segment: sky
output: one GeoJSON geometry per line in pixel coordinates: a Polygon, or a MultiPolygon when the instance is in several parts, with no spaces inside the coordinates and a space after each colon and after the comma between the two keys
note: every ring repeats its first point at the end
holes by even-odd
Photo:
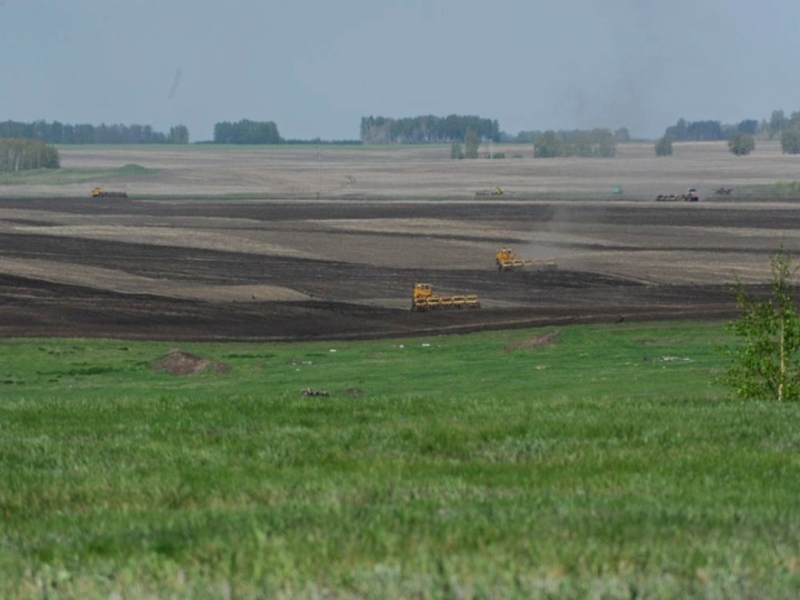
{"type": "Polygon", "coordinates": [[[457,114],[497,119],[503,132],[626,126],[634,137],[656,138],[680,118],[735,123],[748,118],[769,119],[772,110],[800,111],[800,2],[794,0],[205,0],[0,0],[0,120],[152,125],[159,132],[179,123],[188,127],[192,141],[210,140],[215,122],[245,119],[275,122],[282,137],[292,139],[357,139],[362,116],[404,117],[457,114]]]}

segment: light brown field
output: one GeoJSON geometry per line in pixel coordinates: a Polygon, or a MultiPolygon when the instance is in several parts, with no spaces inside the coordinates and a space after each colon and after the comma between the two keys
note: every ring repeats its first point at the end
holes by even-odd
{"type": "Polygon", "coordinates": [[[737,275],[752,284],[769,280],[769,257],[781,244],[794,253],[800,252],[800,213],[795,199],[714,197],[713,189],[798,179],[799,158],[781,155],[778,144],[760,144],[751,157],[733,157],[724,144],[676,144],[674,157],[657,159],[650,144],[622,145],[617,159],[533,160],[530,147],[500,147],[508,159],[451,161],[446,147],[381,148],[329,147],[217,148],[208,145],[179,148],[63,148],[61,161],[66,169],[116,168],[131,163],[160,170],[157,174],[80,184],[0,186],[0,331],[8,335],[106,335],[126,337],[287,339],[301,337],[386,335],[627,318],[692,318],[725,316],[734,309],[729,286],[737,275]],[[483,309],[455,314],[413,314],[408,311],[412,281],[428,280],[442,293],[479,293],[483,309]],[[498,245],[512,245],[524,259],[555,259],[559,270],[498,274],[492,260],[498,245]],[[679,193],[691,185],[701,191],[700,203],[655,203],[656,193],[679,193]],[[96,184],[128,191],[130,200],[89,198],[89,190],[96,184]],[[475,192],[499,186],[508,193],[502,197],[475,198],[475,192]],[[610,193],[615,184],[623,186],[623,196],[610,193]]]}
{"type": "MultiPolygon", "coordinates": [[[[134,196],[171,195],[195,196],[249,194],[273,197],[288,196],[328,197],[379,196],[429,199],[436,197],[470,198],[478,191],[500,186],[509,193],[519,195],[609,197],[614,186],[622,185],[625,198],[650,198],[660,193],[678,193],[693,185],[706,197],[719,186],[733,187],[800,179],[800,157],[781,154],[779,142],[759,142],[754,153],[744,158],[731,155],[725,143],[675,143],[672,157],[657,158],[650,143],[620,144],[616,159],[533,159],[531,145],[494,146],[493,152],[504,152],[507,158],[499,160],[450,160],[448,146],[382,147],[297,146],[243,147],[188,146],[176,148],[140,148],[135,146],[61,147],[63,168],[117,168],[130,163],[162,170],[156,177],[136,178],[109,180],[107,187],[124,189],[134,196]]],[[[92,186],[85,183],[60,186],[15,186],[14,195],[84,196],[92,186]]],[[[0,195],[10,193],[0,187],[0,195]]],[[[480,155],[489,153],[484,146],[480,155]]]]}

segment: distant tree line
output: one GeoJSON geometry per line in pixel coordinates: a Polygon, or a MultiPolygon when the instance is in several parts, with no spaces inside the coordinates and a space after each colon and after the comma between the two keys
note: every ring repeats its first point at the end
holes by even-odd
{"type": "Polygon", "coordinates": [[[783,110],[773,110],[769,123],[767,125],[767,133],[770,139],[779,133],[783,153],[790,154],[800,154],[800,111],[793,112],[787,118],[783,110]]]}
{"type": "Polygon", "coordinates": [[[365,144],[411,144],[444,143],[457,141],[465,143],[467,132],[473,132],[482,140],[500,141],[499,121],[475,116],[462,116],[453,114],[446,117],[439,117],[431,115],[397,119],[384,117],[362,117],[360,129],[360,140],[365,144]]]}
{"type": "Polygon", "coordinates": [[[745,119],[734,125],[721,123],[715,120],[703,120],[691,122],[680,118],[676,124],[667,128],[663,137],[655,142],[655,152],[657,156],[670,156],[673,152],[672,144],[676,141],[722,141],[727,140],[730,151],[734,154],[740,156],[747,155],[755,149],[755,136],[766,131],[766,121],[760,122],[754,119],[745,119]]]}
{"type": "Polygon", "coordinates": [[[0,123],[0,138],[11,138],[37,140],[52,144],[187,144],[189,140],[189,132],[187,127],[183,125],[172,127],[168,133],[157,132],[150,125],[126,125],[120,124],[110,125],[102,124],[98,126],[87,124],[70,125],[55,121],[49,123],[43,120],[28,123],[8,120],[0,123]]]}
{"type": "MultiPolygon", "coordinates": [[[[505,132],[500,133],[500,141],[504,143],[535,144],[539,137],[549,132],[534,130],[532,131],[521,131],[514,135],[509,134],[505,132]]],[[[585,130],[576,129],[572,130],[560,130],[551,132],[559,139],[565,142],[570,142],[574,139],[590,135],[593,130],[585,130]]],[[[631,141],[631,137],[628,129],[624,127],[614,130],[613,135],[615,143],[623,143],[631,141]]]]}
{"type": "Polygon", "coordinates": [[[223,144],[278,144],[283,141],[278,131],[277,125],[272,121],[261,122],[246,119],[236,122],[219,122],[215,124],[214,131],[214,143],[223,144]]]}
{"type": "Polygon", "coordinates": [[[701,121],[689,122],[681,118],[676,124],[667,128],[664,135],[674,141],[720,141],[728,139],[724,131],[720,121],[705,120],[701,121]]]}
{"type": "Polygon", "coordinates": [[[609,129],[597,128],[592,130],[554,131],[548,131],[536,136],[534,143],[534,158],[575,157],[616,157],[616,141],[615,136],[609,129]]]}
{"type": "Polygon", "coordinates": [[[773,110],[769,120],[746,119],[734,125],[723,124],[719,121],[708,120],[691,122],[681,119],[674,125],[667,128],[663,140],[678,141],[728,141],[731,151],[735,154],[748,154],[754,147],[755,137],[773,139],[776,135],[780,136],[782,151],[789,154],[800,154],[800,111],[792,112],[788,117],[783,110],[773,110]]]}
{"type": "Polygon", "coordinates": [[[309,145],[332,146],[342,146],[363,145],[360,140],[353,139],[323,140],[319,138],[309,139],[299,139],[291,138],[289,139],[281,138],[281,143],[289,145],[309,145]]]}
{"type": "Polygon", "coordinates": [[[800,111],[792,112],[788,117],[783,110],[774,110],[771,115],[770,119],[766,124],[766,133],[771,140],[777,135],[781,135],[786,131],[800,131],[800,111]]]}
{"type": "Polygon", "coordinates": [[[729,140],[738,134],[760,136],[771,139],[785,130],[800,130],[800,112],[794,112],[787,118],[783,110],[774,110],[769,120],[745,119],[736,124],[723,124],[719,121],[711,120],[704,120],[691,122],[681,119],[674,125],[666,128],[665,135],[675,141],[722,141],[729,140]]]}
{"type": "Polygon", "coordinates": [[[61,166],[58,152],[54,147],[46,145],[43,141],[36,140],[12,138],[0,138],[0,172],[16,172],[26,170],[48,168],[57,169],[61,166]]]}

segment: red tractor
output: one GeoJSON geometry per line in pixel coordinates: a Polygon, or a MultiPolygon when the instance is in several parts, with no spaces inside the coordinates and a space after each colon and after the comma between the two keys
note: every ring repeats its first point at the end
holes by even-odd
{"type": "Polygon", "coordinates": [[[688,192],[682,195],[683,200],[691,202],[697,202],[699,199],[699,194],[695,188],[689,188],[688,192]]]}

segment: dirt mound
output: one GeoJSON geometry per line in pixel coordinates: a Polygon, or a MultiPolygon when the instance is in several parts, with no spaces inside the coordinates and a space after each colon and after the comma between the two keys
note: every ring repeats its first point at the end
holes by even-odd
{"type": "Polygon", "coordinates": [[[555,345],[559,334],[555,331],[536,335],[526,340],[509,344],[504,347],[504,351],[507,352],[520,349],[526,349],[537,348],[555,345]]]}
{"type": "Polygon", "coordinates": [[[172,375],[176,376],[187,375],[204,371],[210,371],[220,373],[227,373],[231,370],[230,366],[224,363],[203,358],[199,356],[174,348],[152,365],[152,370],[165,371],[172,375]]]}

